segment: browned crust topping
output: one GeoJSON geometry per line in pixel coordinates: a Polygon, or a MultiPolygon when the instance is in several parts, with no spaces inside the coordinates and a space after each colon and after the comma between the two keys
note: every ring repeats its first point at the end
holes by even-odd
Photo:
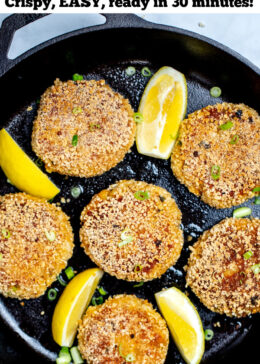
{"type": "Polygon", "coordinates": [[[128,101],[119,94],[114,92],[104,81],[73,81],[61,82],[58,78],[53,85],[47,89],[41,99],[38,115],[34,123],[32,138],[32,147],[36,154],[44,161],[46,169],[50,172],[56,172],[72,176],[89,177],[101,174],[110,169],[120,162],[133,144],[134,140],[136,127],[133,117],[133,111],[128,101]],[[72,141],[75,134],[77,139],[73,145],[72,141]]]}
{"type": "Polygon", "coordinates": [[[227,218],[204,233],[191,249],[192,252],[188,262],[187,277],[186,275],[187,283],[202,302],[206,306],[211,310],[220,313],[224,313],[230,316],[242,317],[253,313],[260,312],[260,274],[255,274],[251,267],[260,263],[260,226],[259,219],[241,219],[227,218]],[[244,254],[251,251],[253,255],[249,259],[245,259],[244,254]]]}
{"type": "Polygon", "coordinates": [[[103,305],[95,307],[89,307],[79,327],[79,332],[78,336],[79,344],[79,349],[84,359],[86,359],[88,364],[125,364],[126,360],[123,358],[132,353],[135,359],[134,364],[150,364],[150,363],[163,364],[166,358],[169,341],[169,336],[165,321],[162,318],[153,308],[151,304],[146,301],[131,295],[119,295],[107,300],[103,305]]]}
{"type": "Polygon", "coordinates": [[[81,216],[82,227],[80,233],[80,238],[86,253],[97,265],[110,274],[118,278],[133,281],[147,281],[159,277],[178,260],[183,244],[183,236],[180,228],[181,218],[181,213],[171,195],[163,188],[142,182],[123,180],[94,196],[91,201],[84,209],[81,216]],[[139,190],[149,194],[149,198],[144,200],[138,200],[135,195],[139,190]],[[123,232],[132,241],[120,247],[123,232]]]}
{"type": "Polygon", "coordinates": [[[252,190],[260,184],[259,170],[260,160],[260,118],[256,111],[242,104],[237,105],[233,104],[224,103],[206,107],[189,115],[187,119],[182,122],[180,129],[179,138],[175,145],[172,155],[171,163],[173,172],[180,182],[186,185],[190,191],[196,195],[201,197],[203,201],[216,208],[224,208],[239,204],[254,196],[252,190]],[[220,166],[220,176],[218,180],[213,180],[211,173],[212,166],[220,166]],[[230,121],[234,124],[227,130],[222,130],[220,126],[230,121]]]}
{"type": "Polygon", "coordinates": [[[73,248],[73,235],[68,216],[63,213],[60,208],[48,203],[44,200],[21,193],[0,196],[0,292],[5,296],[23,299],[35,298],[41,296],[50,285],[56,280],[57,276],[66,265],[68,259],[72,256],[73,248]]]}

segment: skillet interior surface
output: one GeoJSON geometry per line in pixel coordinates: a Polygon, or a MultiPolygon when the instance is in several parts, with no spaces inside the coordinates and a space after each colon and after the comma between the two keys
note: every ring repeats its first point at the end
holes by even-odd
{"type": "MultiPolygon", "coordinates": [[[[140,71],[143,66],[147,66],[154,72],[162,66],[166,65],[174,67],[184,73],[188,82],[188,113],[208,105],[223,101],[248,104],[259,112],[260,90],[260,76],[241,62],[230,55],[200,40],[179,34],[157,29],[139,29],[98,31],[69,38],[40,51],[20,63],[1,78],[0,84],[3,91],[1,127],[5,126],[14,138],[33,159],[37,159],[30,147],[32,126],[37,110],[39,97],[53,82],[56,77],[66,80],[71,78],[75,72],[83,74],[86,79],[104,79],[115,90],[127,97],[136,111],[147,80],[140,71]],[[208,90],[215,85],[220,86],[223,91],[221,99],[212,99],[208,90]],[[124,70],[129,65],[136,67],[137,71],[133,77],[126,77],[124,70]]],[[[189,255],[188,246],[194,243],[202,233],[226,217],[232,216],[233,209],[217,210],[203,203],[175,179],[170,168],[170,161],[158,160],[138,154],[135,145],[125,159],[114,168],[101,176],[87,179],[73,178],[52,174],[51,178],[61,189],[60,195],[55,198],[54,202],[60,202],[60,197],[71,200],[67,203],[62,205],[62,209],[70,216],[75,235],[75,245],[74,254],[69,263],[75,270],[79,272],[94,265],[79,246],[79,215],[92,196],[120,179],[132,179],[141,180],[164,187],[172,194],[183,214],[182,220],[185,242],[181,256],[175,267],[170,268],[161,278],[145,284],[139,288],[133,288],[134,284],[118,280],[105,274],[101,285],[112,295],[122,293],[132,293],[142,298],[146,298],[156,306],[154,293],[166,287],[176,286],[185,291],[185,279],[183,269],[189,255]],[[76,200],[70,196],[71,187],[81,184],[85,192],[76,200]]],[[[48,302],[46,294],[38,299],[25,301],[23,307],[17,299],[0,298],[0,313],[3,319],[23,340],[26,344],[41,355],[45,361],[54,360],[59,348],[52,340],[51,323],[55,302],[48,302]]],[[[231,318],[213,313],[206,309],[189,289],[189,296],[198,309],[205,328],[212,328],[215,334],[213,339],[207,343],[203,362],[216,363],[219,355],[241,342],[256,323],[257,316],[241,319],[231,318]],[[214,327],[217,322],[219,327],[214,327]]],[[[171,342],[166,364],[184,363],[172,340],[171,342]]],[[[17,191],[15,187],[7,183],[5,175],[0,170],[0,195],[17,191]]],[[[252,207],[254,217],[260,215],[252,199],[243,205],[252,207]]],[[[63,287],[56,281],[53,285],[61,294],[63,287]]]]}

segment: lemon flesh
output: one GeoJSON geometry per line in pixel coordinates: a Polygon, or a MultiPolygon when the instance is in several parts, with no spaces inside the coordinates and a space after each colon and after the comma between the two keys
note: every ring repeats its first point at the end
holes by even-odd
{"type": "Polygon", "coordinates": [[[137,148],[139,153],[157,158],[165,159],[169,158],[176,139],[179,127],[181,122],[185,116],[187,105],[187,83],[184,75],[178,71],[170,67],[161,67],[153,76],[147,84],[140,103],[138,112],[143,115],[143,121],[137,125],[137,131],[136,140],[137,148]]]}
{"type": "Polygon", "coordinates": [[[2,129],[0,132],[0,165],[3,171],[12,184],[20,190],[26,192],[31,195],[48,199],[51,199],[57,195],[60,191],[58,187],[50,181],[50,180],[35,164],[17,144],[6,130],[2,129]]]}
{"type": "Polygon", "coordinates": [[[85,271],[75,276],[66,287],[61,296],[55,308],[52,320],[52,332],[54,341],[61,346],[71,347],[72,346],[76,335],[78,324],[90,301],[104,273],[101,269],[93,268],[85,271]]]}
{"type": "Polygon", "coordinates": [[[196,364],[200,362],[205,349],[204,331],[200,317],[196,309],[187,296],[177,288],[173,287],[154,294],[159,308],[167,323],[176,344],[184,360],[189,364],[196,364]]]}

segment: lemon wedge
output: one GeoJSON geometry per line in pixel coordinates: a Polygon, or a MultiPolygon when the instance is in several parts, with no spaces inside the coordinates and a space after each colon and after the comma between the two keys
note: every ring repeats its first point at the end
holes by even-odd
{"type": "Polygon", "coordinates": [[[20,190],[26,192],[31,195],[48,199],[51,199],[57,195],[60,191],[58,187],[50,181],[50,180],[35,164],[18,145],[6,130],[2,129],[0,132],[0,165],[3,171],[12,184],[20,190]]]}
{"type": "Polygon", "coordinates": [[[176,344],[184,360],[189,364],[196,364],[200,362],[205,349],[204,331],[200,317],[195,307],[186,295],[178,289],[173,287],[154,294],[159,308],[167,323],[176,344]]]}
{"type": "Polygon", "coordinates": [[[137,124],[137,131],[136,140],[137,148],[139,153],[157,158],[165,159],[169,158],[176,139],[179,127],[181,122],[185,116],[187,105],[187,83],[184,75],[178,71],[170,67],[161,67],[153,76],[148,83],[145,89],[140,103],[138,112],[143,116],[143,121],[137,124]]]}
{"type": "Polygon", "coordinates": [[[55,308],[52,320],[52,332],[54,341],[61,346],[72,347],[76,334],[79,321],[90,302],[91,299],[104,273],[101,269],[93,268],[82,272],[74,277],[65,288],[55,308]]]}

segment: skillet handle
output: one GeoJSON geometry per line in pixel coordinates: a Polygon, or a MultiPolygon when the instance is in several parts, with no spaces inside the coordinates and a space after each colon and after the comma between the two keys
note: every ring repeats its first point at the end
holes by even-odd
{"type": "Polygon", "coordinates": [[[15,61],[7,58],[7,55],[12,42],[15,31],[32,22],[49,14],[13,14],[5,19],[2,24],[0,31],[0,74],[2,75],[16,63],[15,61]]]}
{"type": "Polygon", "coordinates": [[[103,15],[106,19],[106,23],[107,27],[112,28],[123,28],[139,27],[137,26],[143,27],[143,26],[152,28],[153,24],[153,23],[149,22],[138,16],[130,13],[124,14],[126,13],[117,14],[107,13],[103,13],[100,15],[103,15]]]}

